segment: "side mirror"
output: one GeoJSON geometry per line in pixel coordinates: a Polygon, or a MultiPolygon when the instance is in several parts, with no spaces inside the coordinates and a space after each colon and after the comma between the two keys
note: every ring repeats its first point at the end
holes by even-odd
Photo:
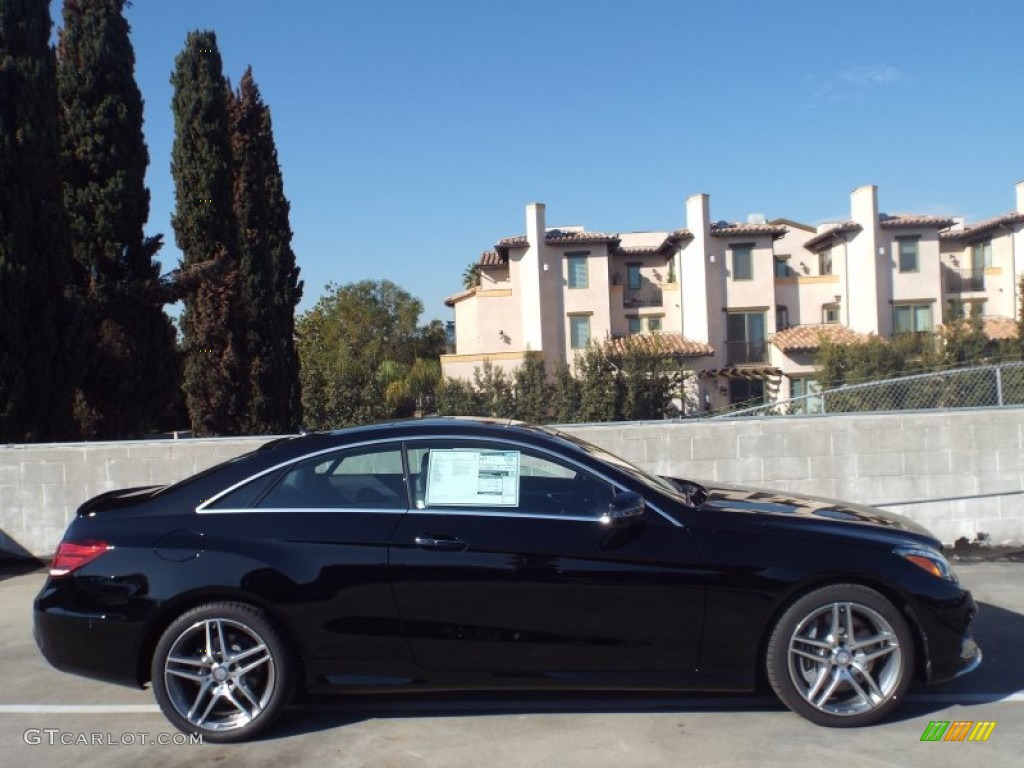
{"type": "Polygon", "coordinates": [[[608,505],[608,509],[601,519],[602,523],[610,525],[626,525],[644,519],[646,515],[645,499],[638,493],[627,491],[616,494],[608,505]]]}

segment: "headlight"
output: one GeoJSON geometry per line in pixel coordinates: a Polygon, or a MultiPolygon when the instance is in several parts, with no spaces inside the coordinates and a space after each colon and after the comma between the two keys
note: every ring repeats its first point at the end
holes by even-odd
{"type": "Polygon", "coordinates": [[[909,547],[896,547],[893,552],[936,577],[956,583],[958,580],[950,564],[940,552],[929,548],[909,547]]]}

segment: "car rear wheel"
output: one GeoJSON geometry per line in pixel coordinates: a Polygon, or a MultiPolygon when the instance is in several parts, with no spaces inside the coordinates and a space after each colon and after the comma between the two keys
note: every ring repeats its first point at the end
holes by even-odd
{"type": "Polygon", "coordinates": [[[196,607],[173,621],[163,633],[155,649],[151,671],[154,694],[165,716],[181,731],[202,735],[204,741],[219,743],[236,742],[251,738],[269,726],[288,704],[293,688],[294,665],[286,642],[262,610],[244,603],[216,602],[196,607]]]}
{"type": "Polygon", "coordinates": [[[914,666],[914,650],[911,632],[905,619],[891,602],[874,590],[860,585],[840,584],[817,589],[799,598],[786,610],[773,629],[767,649],[766,672],[773,690],[790,709],[816,724],[834,727],[853,727],[867,725],[887,715],[902,699],[909,687],[914,666]]]}

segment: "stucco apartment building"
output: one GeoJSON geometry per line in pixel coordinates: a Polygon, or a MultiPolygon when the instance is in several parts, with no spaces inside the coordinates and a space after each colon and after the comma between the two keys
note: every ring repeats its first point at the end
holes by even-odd
{"type": "Polygon", "coordinates": [[[980,311],[991,338],[1013,338],[1021,299],[1016,285],[1024,271],[1024,184],[1016,184],[1016,206],[1010,212],[970,225],[956,217],[880,213],[876,186],[862,186],[851,193],[849,219],[813,227],[789,220],[752,215],[745,223],[713,221],[708,194],[692,195],[686,202],[686,227],[673,230],[611,234],[577,227],[547,228],[544,204],[526,206],[526,235],[506,238],[479,257],[480,285],[445,299],[455,314],[456,351],[441,358],[444,374],[467,380],[484,360],[511,371],[529,354],[541,354],[550,371],[592,341],[620,346],[627,335],[647,344],[657,334],[657,348],[692,370],[693,408],[715,409],[750,400],[778,400],[814,392],[813,357],[824,336],[838,343],[852,343],[872,333],[886,338],[902,332],[933,332],[955,312],[980,311]]]}

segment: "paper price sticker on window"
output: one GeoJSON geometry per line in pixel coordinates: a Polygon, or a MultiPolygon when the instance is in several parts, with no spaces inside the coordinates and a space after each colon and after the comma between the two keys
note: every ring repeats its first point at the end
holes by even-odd
{"type": "Polygon", "coordinates": [[[520,453],[516,451],[446,449],[430,451],[425,502],[428,507],[449,505],[464,506],[518,506],[520,463],[520,453]]]}

